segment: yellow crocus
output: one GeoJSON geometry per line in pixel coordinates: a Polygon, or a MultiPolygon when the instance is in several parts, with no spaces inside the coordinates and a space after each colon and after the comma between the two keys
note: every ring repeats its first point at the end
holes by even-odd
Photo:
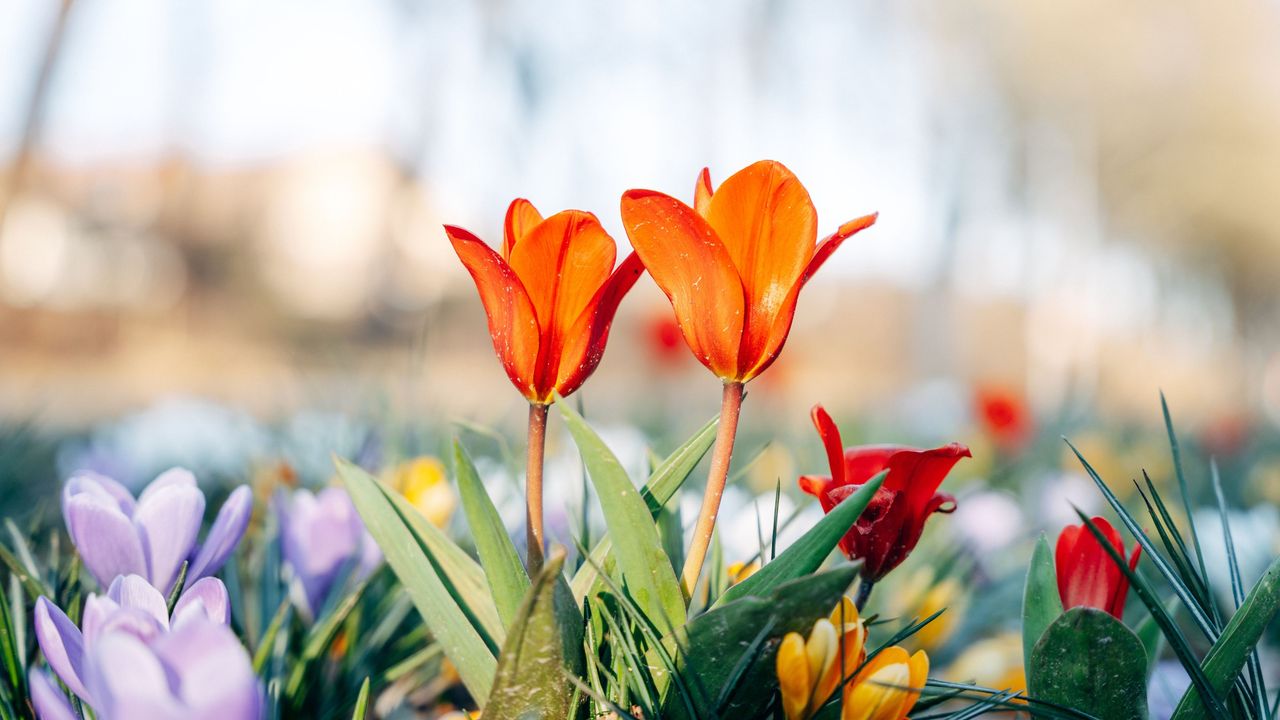
{"type": "Polygon", "coordinates": [[[819,619],[814,625],[807,639],[798,632],[786,634],[777,654],[776,665],[783,708],[788,720],[805,720],[811,717],[829,698],[841,682],[855,673],[865,657],[866,629],[852,600],[846,596],[827,618],[819,619]]]}
{"type": "Polygon", "coordinates": [[[422,456],[400,463],[391,472],[389,482],[403,497],[434,525],[441,528],[447,523],[456,505],[455,496],[446,478],[445,467],[441,461],[431,456],[422,456]]]}
{"type": "Polygon", "coordinates": [[[753,561],[749,563],[736,562],[729,565],[725,570],[729,586],[737,585],[756,573],[761,567],[759,561],[753,561]]]}
{"type": "Polygon", "coordinates": [[[894,646],[885,649],[868,661],[853,680],[844,687],[842,720],[903,720],[914,706],[927,679],[930,661],[925,651],[918,651],[910,656],[904,648],[894,646]]]}

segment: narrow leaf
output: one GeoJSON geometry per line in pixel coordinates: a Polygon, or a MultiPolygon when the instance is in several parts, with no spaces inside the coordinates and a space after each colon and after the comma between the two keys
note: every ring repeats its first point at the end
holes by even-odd
{"type": "Polygon", "coordinates": [[[1023,659],[1029,676],[1033,649],[1048,627],[1062,615],[1063,609],[1057,583],[1053,554],[1045,535],[1041,534],[1036,543],[1028,569],[1024,589],[1022,613],[1023,621],[1023,659]]]}
{"type": "Polygon", "coordinates": [[[361,686],[352,715],[352,720],[365,720],[367,712],[367,707],[370,690],[370,679],[366,676],[361,686]]]}
{"type": "Polygon", "coordinates": [[[719,606],[750,595],[764,595],[783,583],[812,573],[817,570],[842,538],[854,524],[882,484],[887,471],[875,476],[829,512],[792,545],[744,581],[728,589],[717,600],[715,605],[719,606]]]}
{"type": "Polygon", "coordinates": [[[488,696],[497,663],[487,644],[447,587],[436,567],[428,556],[424,544],[380,488],[378,482],[363,470],[345,460],[335,459],[336,468],[365,524],[429,628],[457,669],[464,685],[480,703],[488,696]]]}
{"type": "Polygon", "coordinates": [[[589,426],[586,421],[563,401],[559,399],[556,403],[577,445],[601,504],[607,527],[614,542],[614,551],[625,587],[648,618],[659,627],[669,629],[684,625],[686,611],[684,598],[669,559],[663,550],[651,511],[617,459],[589,426]]]}
{"type": "Polygon", "coordinates": [[[475,467],[462,444],[455,439],[454,444],[455,466],[459,490],[465,514],[484,569],[484,575],[493,594],[498,613],[505,627],[509,628],[529,587],[529,578],[498,512],[481,481],[475,467]]]}

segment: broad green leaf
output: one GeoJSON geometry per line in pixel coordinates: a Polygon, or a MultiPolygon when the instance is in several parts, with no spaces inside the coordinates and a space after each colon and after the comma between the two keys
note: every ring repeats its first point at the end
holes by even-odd
{"type": "Polygon", "coordinates": [[[614,545],[614,553],[622,578],[622,584],[649,620],[660,629],[678,628],[684,624],[686,613],[684,598],[669,559],[663,550],[651,511],[617,459],[581,416],[560,399],[556,403],[576,443],[596,492],[614,545]]]}
{"type": "Polygon", "coordinates": [[[785,582],[808,575],[816,571],[842,538],[854,524],[883,482],[887,470],[875,476],[829,512],[792,545],[744,581],[730,588],[716,600],[715,606],[719,606],[749,595],[762,596],[785,582]]]}
{"type": "Polygon", "coordinates": [[[352,715],[352,720],[365,720],[367,712],[367,707],[370,689],[370,681],[369,677],[365,677],[360,689],[352,715]]]}
{"type": "Polygon", "coordinates": [[[1041,534],[1036,543],[1026,576],[1022,606],[1024,665],[1029,676],[1032,651],[1044,632],[1064,612],[1058,589],[1053,555],[1045,535],[1041,534]]]}
{"type": "MultiPolygon", "coordinates": [[[[641,493],[652,514],[656,516],[658,512],[675,494],[714,443],[718,422],[718,416],[708,422],[693,436],[669,456],[653,472],[641,493]]],[[[591,562],[583,563],[574,576],[571,583],[575,598],[580,602],[600,586],[597,567],[609,572],[615,570],[611,538],[605,537],[598,542],[590,553],[591,562]]]]}
{"type": "MultiPolygon", "coordinates": [[[[858,570],[856,565],[846,565],[766,588],[764,594],[743,596],[695,618],[679,632],[679,644],[686,649],[681,661],[682,685],[695,695],[689,702],[707,717],[751,717],[768,703],[776,689],[775,656],[780,639],[790,632],[808,633],[816,620],[828,616],[855,580],[858,570]]],[[[691,719],[687,704],[674,692],[670,692],[664,718],[691,719]]]]}
{"type": "Polygon", "coordinates": [[[450,593],[495,654],[505,638],[505,632],[482,568],[470,555],[455,544],[439,529],[434,526],[403,497],[375,479],[375,485],[394,508],[420,543],[450,593]]]}
{"type": "Polygon", "coordinates": [[[1138,638],[1122,623],[1104,611],[1095,608],[1077,607],[1068,611],[1048,627],[1032,651],[1028,679],[1030,696],[1038,700],[1052,702],[1108,720],[1144,720],[1147,716],[1146,681],[1147,654],[1138,638]]]}
{"type": "Polygon", "coordinates": [[[492,592],[498,612],[504,627],[509,628],[529,587],[528,575],[497,510],[485,489],[471,460],[461,442],[454,440],[454,451],[457,480],[464,511],[482,563],[485,577],[492,592]]]}
{"type": "Polygon", "coordinates": [[[522,720],[534,718],[576,718],[581,696],[567,680],[566,675],[581,677],[585,672],[582,637],[583,619],[568,587],[561,575],[565,557],[563,549],[552,553],[519,608],[500,656],[492,691],[484,710],[485,720],[522,720]]]}
{"type": "Polygon", "coordinates": [[[431,557],[436,548],[429,548],[420,535],[411,529],[405,515],[398,511],[389,496],[381,490],[377,481],[362,469],[342,459],[335,459],[336,468],[367,528],[379,545],[388,563],[411,598],[432,633],[456,668],[467,690],[480,702],[487,698],[495,673],[497,662],[486,641],[450,591],[436,561],[431,557]]]}
{"type": "MultiPolygon", "coordinates": [[[[1214,691],[1223,696],[1231,687],[1267,626],[1280,610],[1280,557],[1270,566],[1228,623],[1222,634],[1206,656],[1202,667],[1214,691]]],[[[1186,720],[1203,717],[1205,712],[1198,692],[1193,685],[1185,694],[1174,713],[1173,720],[1186,720]]]]}

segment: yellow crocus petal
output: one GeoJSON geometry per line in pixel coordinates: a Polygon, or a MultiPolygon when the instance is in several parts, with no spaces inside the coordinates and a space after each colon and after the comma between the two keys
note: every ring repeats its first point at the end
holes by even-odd
{"type": "Polygon", "coordinates": [[[433,524],[440,528],[446,524],[455,506],[456,500],[447,480],[443,464],[436,458],[424,456],[401,464],[396,470],[395,486],[399,488],[401,494],[433,524]]]}
{"type": "Polygon", "coordinates": [[[907,665],[902,663],[895,663],[881,668],[865,678],[861,676],[855,684],[851,684],[844,697],[844,708],[842,720],[900,720],[904,715],[903,709],[906,693],[899,688],[907,686],[910,680],[910,671],[907,665]]]}
{"type": "Polygon", "coordinates": [[[905,694],[905,699],[900,713],[905,716],[916,703],[927,680],[930,664],[929,658],[925,651],[921,650],[912,655],[908,664],[909,674],[909,685],[912,689],[905,694]]]}
{"type": "Polygon", "coordinates": [[[788,720],[804,720],[811,691],[811,682],[805,641],[799,633],[791,632],[786,635],[777,652],[776,667],[783,707],[788,720]]]}
{"type": "Polygon", "coordinates": [[[929,617],[940,611],[944,612],[919,630],[913,638],[917,646],[926,649],[936,649],[949,638],[956,628],[962,611],[960,605],[963,599],[962,586],[955,578],[949,578],[932,586],[923,596],[914,614],[919,617],[929,617]]]}
{"type": "Polygon", "coordinates": [[[816,711],[832,694],[843,679],[851,676],[858,670],[865,656],[864,645],[866,634],[864,625],[860,622],[851,625],[846,623],[844,633],[840,636],[839,651],[825,671],[816,685],[811,702],[811,710],[816,711]]]}
{"type": "Polygon", "coordinates": [[[843,596],[840,602],[833,611],[830,616],[830,621],[834,626],[847,632],[849,625],[860,624],[860,617],[856,605],[852,599],[847,596],[843,596]]]}
{"type": "Polygon", "coordinates": [[[809,676],[811,681],[815,681],[823,676],[826,670],[833,663],[838,648],[836,631],[833,625],[826,619],[819,619],[814,625],[806,644],[806,652],[808,660],[809,676]]]}

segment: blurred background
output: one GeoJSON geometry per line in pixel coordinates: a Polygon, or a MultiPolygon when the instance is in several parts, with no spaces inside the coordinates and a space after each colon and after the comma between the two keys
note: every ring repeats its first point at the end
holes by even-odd
{"type": "MultiPolygon", "coordinates": [[[[210,403],[256,419],[279,419],[304,407],[519,425],[524,408],[493,355],[478,297],[440,228],[459,223],[496,244],[507,202],[523,195],[545,210],[588,208],[625,245],[616,207],[624,189],[645,186],[688,197],[704,164],[717,182],[757,158],[781,159],[808,185],[824,232],[857,215],[879,210],[880,222],[841,250],[803,295],[787,353],[752,389],[756,420],[806,432],[808,406],[820,400],[838,414],[882,417],[925,437],[953,435],[973,425],[976,398],[1011,397],[1037,417],[1086,414],[1154,425],[1163,388],[1188,425],[1227,433],[1269,428],[1280,421],[1280,269],[1280,25],[1275,4],[1229,1],[1033,4],[1001,0],[946,4],[821,1],[586,3],[242,0],[18,0],[0,5],[0,418],[74,430],[171,402],[210,403]]],[[[581,395],[595,415],[635,420],[686,410],[688,429],[716,410],[716,385],[673,333],[669,307],[648,278],[625,301],[603,364],[581,395]]]]}

